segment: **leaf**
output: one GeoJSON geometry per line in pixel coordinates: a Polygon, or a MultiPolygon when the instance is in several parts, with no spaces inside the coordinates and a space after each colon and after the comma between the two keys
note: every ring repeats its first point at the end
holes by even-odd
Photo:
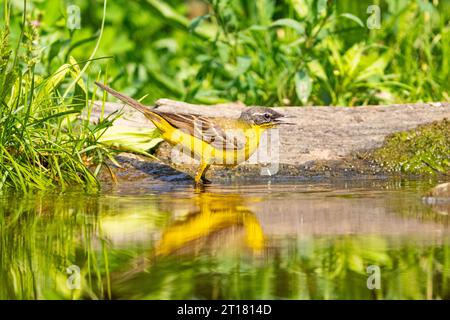
{"type": "Polygon", "coordinates": [[[327,81],[328,79],[328,78],[325,71],[323,67],[319,62],[318,60],[312,60],[314,61],[310,61],[307,65],[309,70],[311,74],[317,78],[322,79],[320,80],[327,81]]]}
{"type": "MultiPolygon", "coordinates": [[[[227,45],[221,42],[218,42],[216,46],[217,46],[218,53],[221,61],[224,64],[228,62],[230,58],[230,47],[227,45]]],[[[207,56],[207,57],[206,61],[210,59],[212,57],[207,56]]],[[[200,58],[199,61],[201,61],[200,58]]]]}
{"type": "Polygon", "coordinates": [[[285,19],[280,19],[273,22],[270,26],[271,27],[288,27],[293,29],[298,32],[296,33],[303,34],[305,33],[305,29],[302,23],[299,22],[293,19],[287,18],[285,19]]]}
{"type": "Polygon", "coordinates": [[[35,99],[35,103],[38,105],[42,103],[50,96],[52,95],[54,91],[64,79],[69,71],[70,71],[71,65],[69,64],[64,64],[57,69],[57,71],[46,79],[45,79],[43,88],[40,89],[35,99]]]}
{"type": "Polygon", "coordinates": [[[253,25],[251,26],[246,30],[251,31],[267,31],[267,26],[257,25],[253,25]]]}
{"type": "Polygon", "coordinates": [[[251,64],[251,58],[247,56],[242,56],[244,57],[238,57],[237,60],[237,66],[236,71],[237,75],[240,75],[244,73],[250,68],[251,64]]]}
{"type": "Polygon", "coordinates": [[[275,1],[271,0],[257,0],[252,2],[255,2],[256,12],[255,12],[257,20],[251,19],[254,21],[252,22],[257,22],[257,24],[268,25],[272,20],[273,15],[275,10],[275,1]]]}
{"type": "Polygon", "coordinates": [[[355,22],[364,29],[365,26],[361,19],[358,17],[350,13],[344,13],[339,16],[342,17],[346,18],[355,22]]]}
{"type": "MultiPolygon", "coordinates": [[[[77,78],[81,71],[77,61],[76,61],[74,57],[70,56],[69,59],[69,61],[72,67],[72,69],[70,69],[70,74],[71,76],[74,80],[77,79],[77,78]]],[[[85,92],[83,93],[87,93],[87,91],[86,87],[82,78],[80,77],[77,82],[78,86],[85,92]]]]}
{"type": "Polygon", "coordinates": [[[70,40],[68,39],[62,39],[58,40],[57,40],[50,45],[50,48],[48,56],[48,63],[50,64],[52,60],[60,54],[64,47],[68,46],[70,44],[70,40]]]}
{"type": "Polygon", "coordinates": [[[366,68],[360,71],[357,76],[355,80],[358,81],[364,81],[368,79],[370,77],[376,75],[380,75],[380,76],[384,75],[384,71],[386,67],[389,62],[388,55],[385,54],[383,55],[377,59],[366,68]]]}
{"type": "Polygon", "coordinates": [[[305,70],[300,70],[302,71],[297,72],[295,76],[295,87],[297,96],[304,105],[307,102],[312,90],[312,81],[309,75],[305,70]]]}
{"type": "Polygon", "coordinates": [[[172,78],[161,72],[159,70],[155,70],[151,68],[145,69],[148,73],[149,78],[157,85],[162,89],[166,90],[172,95],[177,97],[181,97],[182,96],[184,92],[184,88],[182,84],[172,78]]]}
{"type": "Polygon", "coordinates": [[[310,10],[308,4],[306,0],[291,0],[291,5],[299,16],[302,18],[306,17],[309,14],[310,10]]]}
{"type": "MultiPolygon", "coordinates": [[[[153,11],[162,17],[166,22],[179,27],[188,31],[191,23],[188,18],[183,15],[179,13],[168,4],[166,2],[157,0],[145,0],[145,1],[153,11]]],[[[197,29],[193,30],[192,34],[196,35],[205,40],[214,38],[216,30],[210,26],[207,28],[203,28],[200,25],[197,29]]]]}
{"type": "Polygon", "coordinates": [[[318,0],[317,3],[317,13],[322,16],[324,16],[326,14],[327,4],[327,0],[318,0]]]}
{"type": "Polygon", "coordinates": [[[113,147],[123,150],[129,150],[134,152],[145,153],[153,148],[164,140],[158,135],[159,131],[154,129],[144,129],[137,131],[130,132],[128,127],[124,126],[116,125],[107,130],[100,139],[100,142],[113,147]]]}
{"type": "Polygon", "coordinates": [[[176,40],[172,38],[163,38],[154,42],[154,47],[158,49],[166,49],[168,52],[172,53],[176,53],[178,49],[178,44],[176,40]]]}
{"type": "Polygon", "coordinates": [[[328,50],[330,51],[331,55],[327,55],[330,62],[333,66],[335,68],[340,72],[342,73],[344,71],[344,67],[341,54],[340,53],[341,45],[337,39],[331,37],[326,40],[328,50]]]}
{"type": "Polygon", "coordinates": [[[364,266],[364,262],[362,258],[362,257],[357,254],[350,254],[348,258],[348,261],[349,269],[357,273],[364,274],[365,274],[364,266]]]}
{"type": "Polygon", "coordinates": [[[195,30],[202,22],[210,17],[210,16],[211,15],[207,14],[205,15],[204,15],[197,17],[191,21],[188,28],[190,32],[196,31],[195,30]]]}
{"type": "Polygon", "coordinates": [[[355,44],[349,49],[344,53],[343,58],[345,64],[347,76],[352,79],[354,73],[358,67],[360,63],[362,55],[365,49],[359,44],[355,44]]]}

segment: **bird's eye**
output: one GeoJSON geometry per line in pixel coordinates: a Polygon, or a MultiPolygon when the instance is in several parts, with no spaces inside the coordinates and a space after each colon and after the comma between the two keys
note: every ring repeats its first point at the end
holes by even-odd
{"type": "Polygon", "coordinates": [[[268,113],[265,113],[264,116],[266,119],[270,119],[271,117],[272,116],[268,113]]]}

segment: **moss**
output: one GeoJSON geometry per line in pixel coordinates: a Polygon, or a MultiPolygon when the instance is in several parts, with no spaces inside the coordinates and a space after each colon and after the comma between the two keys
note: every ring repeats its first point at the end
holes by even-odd
{"type": "Polygon", "coordinates": [[[450,173],[450,122],[447,118],[443,120],[420,126],[414,129],[407,131],[393,134],[387,137],[383,146],[372,153],[373,160],[379,164],[388,168],[388,170],[410,174],[425,174],[450,173]]]}

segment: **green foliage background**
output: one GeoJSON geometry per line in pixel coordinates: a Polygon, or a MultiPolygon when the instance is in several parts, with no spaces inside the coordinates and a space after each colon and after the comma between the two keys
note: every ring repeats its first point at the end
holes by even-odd
{"type": "MultiPolygon", "coordinates": [[[[108,2],[105,30],[97,56],[105,58],[96,62],[90,72],[95,74],[102,70],[108,69],[108,83],[132,96],[149,95],[143,100],[149,104],[162,97],[205,103],[239,100],[245,103],[273,106],[280,105],[352,105],[428,101],[449,101],[450,1],[403,0],[395,1],[371,1],[253,0],[214,0],[209,2],[209,10],[197,18],[189,19],[196,1],[116,0],[108,2]],[[367,22],[374,18],[367,11],[371,4],[379,5],[381,12],[381,29],[368,29],[367,22]]],[[[73,55],[77,61],[85,61],[93,49],[102,16],[103,1],[76,0],[72,1],[51,0],[45,1],[28,1],[31,18],[39,22],[40,44],[44,53],[40,72],[49,74],[73,55]],[[67,5],[79,5],[81,16],[81,28],[71,31],[67,27],[67,5]]],[[[22,1],[14,0],[12,14],[16,19],[12,26],[12,35],[18,37],[22,1]]]]}

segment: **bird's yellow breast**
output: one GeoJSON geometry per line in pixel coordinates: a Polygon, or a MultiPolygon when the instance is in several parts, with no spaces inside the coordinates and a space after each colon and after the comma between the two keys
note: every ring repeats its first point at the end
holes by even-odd
{"type": "Polygon", "coordinates": [[[229,166],[233,166],[245,161],[255,152],[259,145],[260,139],[262,134],[266,128],[246,124],[234,119],[221,119],[221,127],[226,130],[230,129],[238,132],[245,141],[242,148],[217,148],[201,139],[174,127],[158,114],[152,113],[150,119],[161,132],[162,138],[183,153],[201,161],[203,163],[229,166]]]}
{"type": "Polygon", "coordinates": [[[178,148],[179,151],[203,162],[208,164],[212,164],[228,166],[236,165],[245,161],[255,152],[258,147],[262,133],[264,129],[256,127],[251,127],[244,129],[240,129],[245,140],[244,147],[239,149],[227,148],[217,148],[200,139],[193,136],[178,129],[172,127],[169,129],[162,133],[162,137],[172,145],[178,148]]]}

